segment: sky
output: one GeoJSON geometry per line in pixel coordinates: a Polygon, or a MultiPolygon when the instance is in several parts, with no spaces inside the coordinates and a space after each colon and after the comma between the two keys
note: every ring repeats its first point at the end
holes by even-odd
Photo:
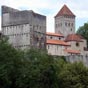
{"type": "MultiPolygon", "coordinates": [[[[88,0],[0,0],[0,27],[1,25],[1,6],[4,5],[17,9],[22,10],[32,10],[37,13],[47,16],[47,31],[50,32],[54,32],[54,16],[57,14],[64,4],[66,4],[70,9],[76,16],[76,31],[81,25],[82,27],[84,23],[88,22],[88,0]]],[[[1,26],[0,29],[1,31],[1,26]]]]}

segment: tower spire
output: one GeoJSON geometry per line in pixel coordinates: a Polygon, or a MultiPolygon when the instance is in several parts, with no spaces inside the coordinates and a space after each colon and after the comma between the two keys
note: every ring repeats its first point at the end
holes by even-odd
{"type": "Polygon", "coordinates": [[[71,10],[64,4],[64,5],[56,15],[55,17],[62,16],[70,16],[75,17],[75,16],[71,10]]]}

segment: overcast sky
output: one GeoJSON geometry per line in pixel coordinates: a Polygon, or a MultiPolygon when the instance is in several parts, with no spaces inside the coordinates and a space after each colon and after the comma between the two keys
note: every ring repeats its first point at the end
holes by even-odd
{"type": "MultiPolygon", "coordinates": [[[[47,16],[47,31],[52,32],[54,32],[54,17],[62,7],[65,3],[76,16],[76,30],[86,22],[88,22],[88,0],[0,0],[0,21],[1,19],[1,7],[2,5],[6,5],[20,10],[33,10],[33,11],[47,16]]],[[[1,25],[1,20],[0,23],[1,25]]]]}

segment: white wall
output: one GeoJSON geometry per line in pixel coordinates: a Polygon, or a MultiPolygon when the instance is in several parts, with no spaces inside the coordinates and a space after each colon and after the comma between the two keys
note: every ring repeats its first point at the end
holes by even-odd
{"type": "Polygon", "coordinates": [[[48,54],[61,56],[64,56],[64,48],[66,47],[59,45],[57,45],[47,44],[47,48],[48,54]]]}
{"type": "Polygon", "coordinates": [[[2,29],[3,34],[7,36],[9,39],[9,43],[13,45],[14,47],[18,48],[25,47],[25,48],[29,46],[30,46],[30,24],[22,24],[24,25],[19,25],[13,26],[3,27],[3,31],[2,29]]]}

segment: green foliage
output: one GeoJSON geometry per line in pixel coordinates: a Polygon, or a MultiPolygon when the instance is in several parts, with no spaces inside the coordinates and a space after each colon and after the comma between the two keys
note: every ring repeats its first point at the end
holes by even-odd
{"type": "Polygon", "coordinates": [[[43,51],[36,49],[31,49],[24,52],[24,51],[14,49],[11,45],[9,45],[5,38],[0,40],[0,88],[88,88],[88,68],[85,67],[81,62],[79,63],[73,63],[73,64],[66,62],[64,57],[54,57],[50,55],[49,55],[44,51],[43,51]]]}
{"type": "Polygon", "coordinates": [[[87,47],[88,45],[88,22],[83,25],[84,26],[79,27],[78,32],[77,30],[77,34],[79,34],[83,36],[87,41],[87,47]]]}
{"type": "Polygon", "coordinates": [[[49,88],[55,88],[57,87],[56,78],[57,78],[56,76],[56,72],[54,66],[53,60],[54,60],[52,56],[50,56],[44,52],[39,50],[31,49],[29,50],[25,53],[25,60],[27,61],[25,66],[24,68],[26,69],[22,69],[22,70],[21,74],[22,73],[19,77],[17,83],[19,87],[20,88],[25,88],[23,87],[27,88],[31,88],[29,87],[34,88],[46,88],[44,87],[49,88]]]}
{"type": "Polygon", "coordinates": [[[20,59],[22,55],[21,54],[21,53],[16,50],[10,45],[8,43],[5,38],[4,38],[0,40],[0,88],[9,88],[7,87],[12,88],[14,88],[16,84],[14,83],[16,83],[16,79],[18,75],[19,71],[19,70],[21,63],[20,59]]]}
{"type": "Polygon", "coordinates": [[[88,68],[87,68],[81,63],[74,63],[72,64],[67,64],[65,65],[63,70],[60,72],[59,77],[59,81],[58,81],[60,85],[58,86],[61,88],[88,88],[88,68]]]}

